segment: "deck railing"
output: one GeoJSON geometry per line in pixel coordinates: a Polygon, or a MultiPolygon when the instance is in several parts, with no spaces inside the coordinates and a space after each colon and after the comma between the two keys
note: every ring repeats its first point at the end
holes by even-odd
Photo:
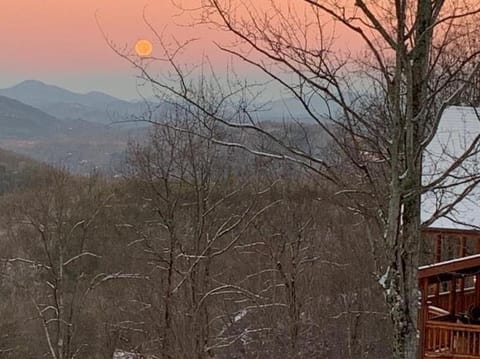
{"type": "Polygon", "coordinates": [[[434,321],[430,321],[426,322],[425,343],[425,358],[434,358],[469,359],[480,358],[480,325],[475,325],[434,321]]]}

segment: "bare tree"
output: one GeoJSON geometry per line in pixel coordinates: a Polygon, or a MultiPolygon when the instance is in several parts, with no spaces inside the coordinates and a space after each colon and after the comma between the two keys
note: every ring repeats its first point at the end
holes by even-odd
{"type": "MultiPolygon", "coordinates": [[[[99,237],[100,218],[112,195],[105,190],[100,180],[93,178],[89,181],[77,180],[66,173],[59,170],[48,169],[45,173],[36,175],[37,183],[29,189],[6,202],[9,213],[4,215],[9,229],[8,235],[10,247],[3,253],[1,259],[5,266],[2,277],[9,280],[22,295],[14,298],[26,298],[29,305],[24,304],[41,329],[43,343],[36,348],[37,354],[43,347],[47,351],[41,354],[54,359],[74,358],[83,353],[92,352],[93,343],[92,318],[88,313],[90,304],[89,292],[104,279],[99,261],[103,254],[100,247],[101,241],[92,240],[99,237]]],[[[25,336],[22,346],[28,347],[25,336]]]]}
{"type": "MultiPolygon", "coordinates": [[[[244,305],[260,298],[258,294],[238,282],[228,269],[230,265],[224,257],[230,257],[235,246],[242,241],[251,225],[269,208],[276,204],[261,199],[268,192],[269,184],[258,188],[240,175],[238,169],[228,164],[232,158],[230,153],[215,146],[210,140],[211,132],[205,131],[186,109],[179,107],[173,109],[168,118],[156,127],[146,145],[131,145],[129,157],[129,177],[143,201],[141,205],[144,218],[142,222],[125,224],[134,234],[134,240],[128,244],[129,248],[140,250],[141,255],[148,264],[145,269],[149,271],[153,286],[141,290],[152,293],[141,298],[158,319],[154,324],[156,332],[143,346],[143,352],[152,352],[167,358],[205,358],[213,356],[215,352],[226,349],[241,337],[226,340],[222,335],[227,330],[221,324],[236,313],[219,314],[224,310],[219,303],[223,295],[228,295],[244,305]]],[[[211,131],[222,137],[220,130],[213,121],[211,131]]]]}
{"type": "MultiPolygon", "coordinates": [[[[308,117],[330,136],[331,142],[349,163],[350,175],[345,177],[344,168],[311,146],[298,146],[288,135],[275,133],[259,120],[252,97],[253,90],[242,82],[220,82],[213,72],[210,80],[191,81],[196,72],[180,64],[180,55],[188,43],[171,46],[166,38],[145,18],[164,53],[162,60],[171,66],[169,73],[155,76],[143,60],[118,52],[138,68],[141,74],[158,92],[183,101],[202,111],[204,116],[243,133],[245,141],[228,142],[222,139],[214,139],[218,144],[240,148],[260,156],[289,161],[305,167],[336,185],[339,193],[348,196],[350,209],[378,225],[371,242],[387,259],[377,267],[377,278],[382,286],[394,328],[392,347],[395,358],[414,358],[417,354],[417,270],[421,248],[420,227],[420,199],[422,193],[438,185],[472,153],[477,151],[478,136],[464,155],[431,183],[422,183],[422,153],[433,137],[444,110],[462,99],[478,73],[479,49],[473,39],[478,35],[477,26],[480,9],[465,1],[400,0],[389,2],[368,1],[308,0],[284,2],[270,1],[265,8],[252,3],[229,0],[204,0],[199,3],[199,22],[194,26],[212,25],[233,35],[235,39],[234,45],[216,44],[220,49],[259,70],[283,88],[302,105],[308,117]],[[335,41],[335,33],[325,24],[329,21],[349,32],[351,39],[364,45],[364,51],[359,57],[340,51],[335,41]],[[275,146],[267,148],[249,140],[253,135],[262,138],[275,146]],[[466,49],[461,55],[452,52],[457,46],[466,49]],[[201,100],[207,96],[212,102],[207,106],[201,100]]],[[[470,174],[458,181],[477,181],[477,175],[470,174]]],[[[459,199],[467,194],[462,192],[459,199]]]]}
{"type": "MultiPolygon", "coordinates": [[[[330,185],[313,183],[292,168],[278,167],[276,162],[242,156],[242,152],[212,145],[206,135],[211,135],[199,122],[191,121],[190,114],[182,111],[175,114],[176,118],[159,124],[146,144],[133,146],[130,151],[130,174],[128,183],[136,190],[129,195],[134,202],[126,208],[122,228],[128,228],[128,247],[132,258],[138,258],[135,266],[143,268],[151,279],[143,285],[132,285],[139,308],[128,317],[119,317],[118,327],[129,340],[127,350],[153,354],[162,357],[274,358],[284,355],[301,358],[310,356],[353,357],[375,355],[383,358],[385,351],[375,352],[361,334],[368,318],[375,318],[376,338],[383,338],[386,313],[375,308],[376,301],[365,295],[372,292],[367,280],[370,272],[367,265],[362,273],[344,260],[349,250],[342,249],[346,244],[355,242],[357,235],[348,230],[342,232],[345,223],[335,206],[318,200],[330,185]],[[344,293],[338,304],[337,293],[344,293]],[[337,284],[331,282],[330,277],[335,277],[337,284]],[[323,217],[311,216],[323,212],[323,217]],[[199,170],[203,176],[193,175],[199,170]],[[198,207],[199,198],[204,205],[198,207]],[[245,172],[242,165],[250,168],[245,172]]],[[[369,252],[355,248],[350,255],[369,252]]]]}

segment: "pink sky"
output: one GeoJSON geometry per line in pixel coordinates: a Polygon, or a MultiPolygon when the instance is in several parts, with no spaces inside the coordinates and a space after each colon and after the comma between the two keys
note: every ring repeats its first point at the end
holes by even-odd
{"type": "Polygon", "coordinates": [[[50,70],[71,71],[124,69],[125,65],[106,45],[96,24],[95,13],[97,13],[102,26],[111,37],[120,44],[131,43],[149,34],[142,21],[142,13],[144,6],[148,4],[148,11],[156,21],[164,24],[170,22],[170,15],[173,10],[168,1],[154,1],[130,0],[15,0],[4,3],[0,15],[0,46],[4,55],[0,58],[0,65],[3,69],[9,67],[15,70],[36,69],[41,72],[50,70]],[[168,4],[159,6],[158,3],[168,4]]]}
{"type": "MultiPolygon", "coordinates": [[[[185,38],[191,36],[212,37],[212,33],[208,34],[197,29],[177,27],[175,23],[186,22],[186,18],[172,17],[180,12],[171,4],[171,0],[9,0],[3,2],[0,14],[0,48],[2,49],[0,59],[0,87],[6,87],[27,79],[36,79],[66,87],[77,91],[102,90],[124,98],[135,97],[135,72],[131,67],[108,48],[96,23],[96,13],[103,29],[114,42],[121,46],[132,47],[139,38],[151,38],[152,34],[145,24],[142,18],[143,9],[147,6],[147,13],[152,22],[160,32],[167,25],[167,32],[173,32],[185,38]]],[[[194,57],[205,51],[200,44],[192,53],[194,57]]],[[[182,0],[183,4],[195,2],[199,0],[182,0]]],[[[256,5],[264,0],[255,0],[256,5]]],[[[215,33],[215,37],[224,36],[215,33]]]]}
{"type": "Polygon", "coordinates": [[[0,14],[0,71],[3,77],[0,81],[0,87],[5,87],[26,79],[38,79],[80,91],[96,89],[112,92],[119,96],[125,97],[134,96],[134,79],[135,73],[125,61],[121,59],[108,48],[96,23],[95,13],[106,33],[118,44],[132,46],[139,38],[148,38],[151,34],[142,20],[143,8],[147,6],[149,17],[161,28],[168,24],[173,25],[172,16],[178,12],[168,1],[120,0],[12,0],[3,2],[0,14]],[[119,85],[131,87],[130,89],[119,89],[119,85]]]}

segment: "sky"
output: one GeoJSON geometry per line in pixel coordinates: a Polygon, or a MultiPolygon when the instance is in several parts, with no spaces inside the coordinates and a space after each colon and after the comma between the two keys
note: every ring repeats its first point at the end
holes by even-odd
{"type": "Polygon", "coordinates": [[[2,49],[0,59],[0,88],[7,87],[27,79],[34,79],[61,86],[75,91],[84,92],[94,90],[100,90],[125,99],[137,98],[135,71],[129,64],[114,53],[107,45],[96,20],[110,39],[121,47],[132,48],[138,39],[153,37],[142,18],[143,10],[158,29],[171,28],[176,26],[179,12],[168,0],[157,1],[129,0],[11,0],[2,2],[0,16],[0,48],[2,49]]]}
{"type": "MultiPolygon", "coordinates": [[[[121,48],[133,50],[135,42],[142,38],[154,40],[152,33],[143,20],[144,11],[157,31],[175,35],[184,38],[197,37],[202,38],[189,58],[195,60],[204,53],[213,56],[205,44],[226,36],[221,33],[183,26],[191,20],[191,14],[180,14],[180,10],[173,5],[171,0],[10,0],[2,2],[0,14],[0,88],[8,87],[28,79],[38,80],[63,87],[77,92],[102,91],[124,99],[138,99],[136,71],[108,47],[100,27],[109,39],[121,48]]],[[[183,6],[190,7],[199,0],[173,0],[182,2],[183,6]]],[[[255,0],[255,5],[266,3],[266,0],[255,0]]],[[[222,59],[226,69],[228,60],[222,59]]]]}

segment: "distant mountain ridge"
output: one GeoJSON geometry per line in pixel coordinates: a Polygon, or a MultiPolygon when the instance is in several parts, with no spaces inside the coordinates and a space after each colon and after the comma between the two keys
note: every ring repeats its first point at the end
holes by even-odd
{"type": "Polygon", "coordinates": [[[14,99],[9,98],[4,96],[0,96],[0,138],[17,138],[21,139],[38,138],[52,135],[65,125],[54,117],[38,109],[14,99]]]}
{"type": "Polygon", "coordinates": [[[117,102],[128,102],[99,91],[92,91],[84,94],[71,91],[54,85],[50,85],[36,80],[27,80],[8,88],[0,89],[0,95],[6,96],[36,107],[44,105],[48,103],[54,103],[63,102],[76,103],[88,105],[95,105],[100,103],[117,102]]]}
{"type": "MultiPolygon", "coordinates": [[[[87,93],[77,93],[54,85],[50,85],[36,80],[26,80],[14,86],[0,90],[0,95],[12,98],[39,109],[50,115],[59,119],[74,120],[84,120],[97,123],[106,124],[129,121],[133,122],[147,112],[145,101],[126,101],[99,91],[91,91],[87,93]]],[[[297,99],[290,97],[271,101],[263,105],[258,103],[260,110],[253,115],[260,121],[288,121],[312,122],[313,120],[304,107],[297,99]]],[[[330,104],[330,109],[323,100],[316,98],[311,100],[310,107],[316,115],[321,117],[333,110],[338,109],[338,106],[330,104]]],[[[157,99],[150,99],[149,104],[156,104],[155,115],[160,115],[166,112],[171,106],[162,103],[157,99]]]]}
{"type": "Polygon", "coordinates": [[[105,93],[98,91],[93,91],[86,93],[77,93],[54,85],[46,84],[40,81],[34,80],[27,80],[8,88],[0,89],[0,95],[11,98],[37,108],[50,115],[59,119],[72,120],[84,120],[97,123],[107,124],[134,119],[142,114],[145,107],[144,103],[125,101],[105,93]]]}
{"type": "Polygon", "coordinates": [[[36,108],[11,98],[0,95],[0,148],[10,150],[30,157],[37,160],[57,165],[64,166],[73,172],[85,174],[95,169],[101,169],[109,172],[113,163],[117,163],[118,159],[122,157],[130,137],[143,134],[143,129],[127,129],[109,126],[101,123],[94,123],[84,120],[79,115],[77,119],[59,119],[36,108]]]}

